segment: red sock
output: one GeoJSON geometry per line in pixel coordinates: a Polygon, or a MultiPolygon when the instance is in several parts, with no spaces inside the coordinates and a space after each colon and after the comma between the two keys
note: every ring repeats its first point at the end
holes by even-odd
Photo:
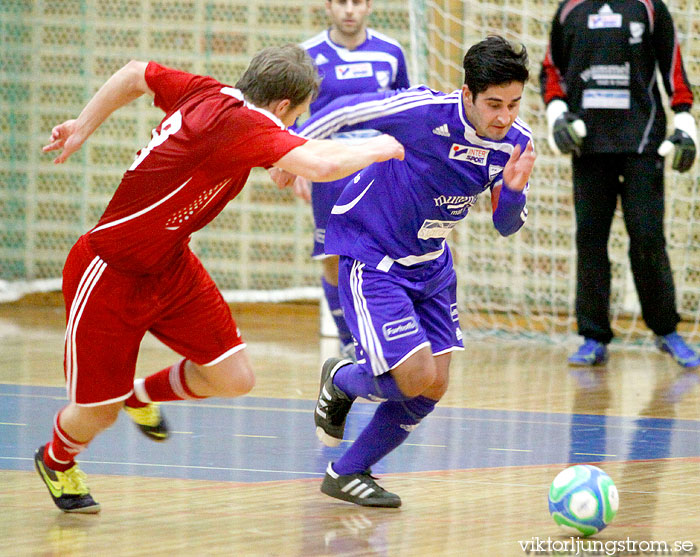
{"type": "MultiPolygon", "coordinates": [[[[132,408],[140,408],[144,407],[149,404],[138,399],[134,391],[130,396],[130,397],[125,400],[125,405],[132,408]]],[[[134,380],[137,381],[139,380],[134,380]]]]}
{"type": "Polygon", "coordinates": [[[143,403],[208,398],[205,396],[200,396],[191,391],[186,382],[185,375],[185,359],[171,366],[155,373],[144,379],[137,379],[134,383],[134,392],[133,396],[143,403]]]}
{"type": "Polygon", "coordinates": [[[47,466],[54,470],[63,472],[72,467],[75,463],[74,458],[87,447],[87,443],[81,443],[71,438],[59,425],[59,418],[62,411],[56,414],[54,421],[53,437],[51,442],[45,446],[43,458],[47,466]]]}

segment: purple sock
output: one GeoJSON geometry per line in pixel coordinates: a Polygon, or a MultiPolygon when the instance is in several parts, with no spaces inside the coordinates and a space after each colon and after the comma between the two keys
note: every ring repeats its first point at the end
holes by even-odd
{"type": "Polygon", "coordinates": [[[346,345],[353,342],[352,334],[345,320],[344,315],[340,301],[338,287],[330,284],[322,277],[322,287],[330,310],[338,331],[340,341],[344,345],[346,345]]]}
{"type": "Polygon", "coordinates": [[[346,475],[365,471],[401,444],[420,421],[434,409],[437,401],[420,396],[406,401],[386,401],[379,405],[372,419],[352,445],[337,462],[333,463],[333,468],[339,475],[346,475]]]}
{"type": "Polygon", "coordinates": [[[390,372],[385,373],[379,376],[374,375],[369,364],[354,364],[341,367],[336,373],[333,380],[334,385],[344,392],[347,396],[353,400],[359,396],[371,400],[375,400],[379,399],[404,401],[409,399],[400,390],[393,377],[390,372]]]}

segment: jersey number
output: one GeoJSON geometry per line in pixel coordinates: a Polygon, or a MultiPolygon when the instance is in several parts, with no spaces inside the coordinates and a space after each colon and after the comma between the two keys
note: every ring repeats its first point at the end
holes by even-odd
{"type": "Polygon", "coordinates": [[[162,123],[159,134],[156,130],[152,130],[152,137],[147,146],[139,151],[133,163],[128,170],[133,170],[137,168],[140,163],[144,160],[153,149],[166,141],[168,137],[180,130],[182,125],[182,116],[179,110],[174,113],[162,123]]]}

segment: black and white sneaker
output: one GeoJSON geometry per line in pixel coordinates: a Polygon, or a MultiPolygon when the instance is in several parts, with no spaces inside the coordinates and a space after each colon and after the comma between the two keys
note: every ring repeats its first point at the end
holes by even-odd
{"type": "Polygon", "coordinates": [[[340,368],[353,363],[350,359],[330,358],[322,365],[320,384],[320,390],[314,415],[316,427],[316,434],[319,440],[327,446],[332,447],[338,446],[343,438],[345,422],[353,401],[347,397],[344,393],[333,384],[333,377],[340,368]]]}
{"type": "Polygon", "coordinates": [[[322,492],[332,497],[362,506],[396,508],[401,507],[401,500],[399,496],[385,490],[376,483],[374,478],[368,471],[346,475],[339,475],[332,469],[332,463],[329,463],[321,487],[322,492]]]}

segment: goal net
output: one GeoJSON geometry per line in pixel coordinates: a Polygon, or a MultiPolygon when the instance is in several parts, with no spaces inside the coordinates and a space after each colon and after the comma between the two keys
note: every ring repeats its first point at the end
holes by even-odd
{"type": "MultiPolygon", "coordinates": [[[[428,63],[420,67],[423,80],[439,89],[454,87],[462,78],[461,60],[466,47],[489,33],[498,33],[510,40],[524,43],[529,51],[531,77],[525,91],[520,116],[534,131],[538,157],[531,181],[528,222],[517,235],[500,239],[491,226],[489,199],[480,198],[480,206],[467,218],[471,222],[457,228],[452,244],[458,272],[462,328],[487,333],[505,331],[527,336],[557,338],[575,332],[574,304],[576,264],[575,230],[569,157],[553,155],[546,142],[547,127],[544,107],[539,94],[538,74],[546,50],[551,21],[559,2],[545,0],[421,0],[413,2],[416,21],[427,22],[416,29],[416,45],[428,63]]],[[[667,247],[675,278],[677,306],[683,321],[682,328],[693,342],[700,341],[698,322],[700,315],[700,224],[696,219],[700,213],[697,163],[689,173],[681,175],[666,168],[666,228],[667,247]]],[[[612,276],[611,319],[616,336],[627,341],[648,342],[652,335],[642,321],[628,258],[628,239],[618,204],[609,243],[612,276]]],[[[681,43],[686,69],[697,99],[700,73],[700,2],[671,2],[667,4],[674,18],[681,43]]]]}
{"type": "MultiPolygon", "coordinates": [[[[300,3],[265,0],[65,0],[60,2],[3,0],[0,8],[0,302],[37,290],[59,290],[62,265],[73,242],[96,222],[137,150],[144,145],[163,114],[143,98],[113,114],[70,161],[58,167],[51,163],[53,156],[40,150],[54,124],[75,116],[108,76],[131,59],[151,59],[188,71],[212,75],[224,82],[235,83],[256,51],[268,45],[301,42],[327,25],[323,1],[300,3]]],[[[520,116],[533,128],[539,154],[529,196],[530,215],[527,224],[516,236],[501,239],[491,225],[489,196],[484,196],[450,239],[458,274],[461,321],[466,334],[508,334],[539,338],[555,338],[575,332],[573,309],[575,282],[574,223],[568,158],[553,156],[546,144],[546,121],[536,82],[556,1],[492,0],[374,0],[371,26],[399,40],[407,51],[411,81],[449,92],[462,84],[461,60],[467,47],[492,32],[525,44],[530,52],[532,78],[526,88],[520,116]]],[[[255,171],[239,197],[210,225],[193,236],[192,246],[230,301],[271,301],[320,298],[320,266],[310,259],[313,226],[310,208],[287,190],[279,191],[262,171],[255,171]]],[[[667,171],[667,240],[676,282],[678,308],[691,341],[700,342],[700,242],[697,166],[685,176],[667,171]]],[[[650,335],[642,323],[627,258],[627,239],[620,215],[616,216],[610,241],[613,281],[611,313],[618,338],[644,341],[650,335]]],[[[669,4],[680,34],[687,72],[693,85],[700,80],[700,4],[689,1],[669,4]]]]}

